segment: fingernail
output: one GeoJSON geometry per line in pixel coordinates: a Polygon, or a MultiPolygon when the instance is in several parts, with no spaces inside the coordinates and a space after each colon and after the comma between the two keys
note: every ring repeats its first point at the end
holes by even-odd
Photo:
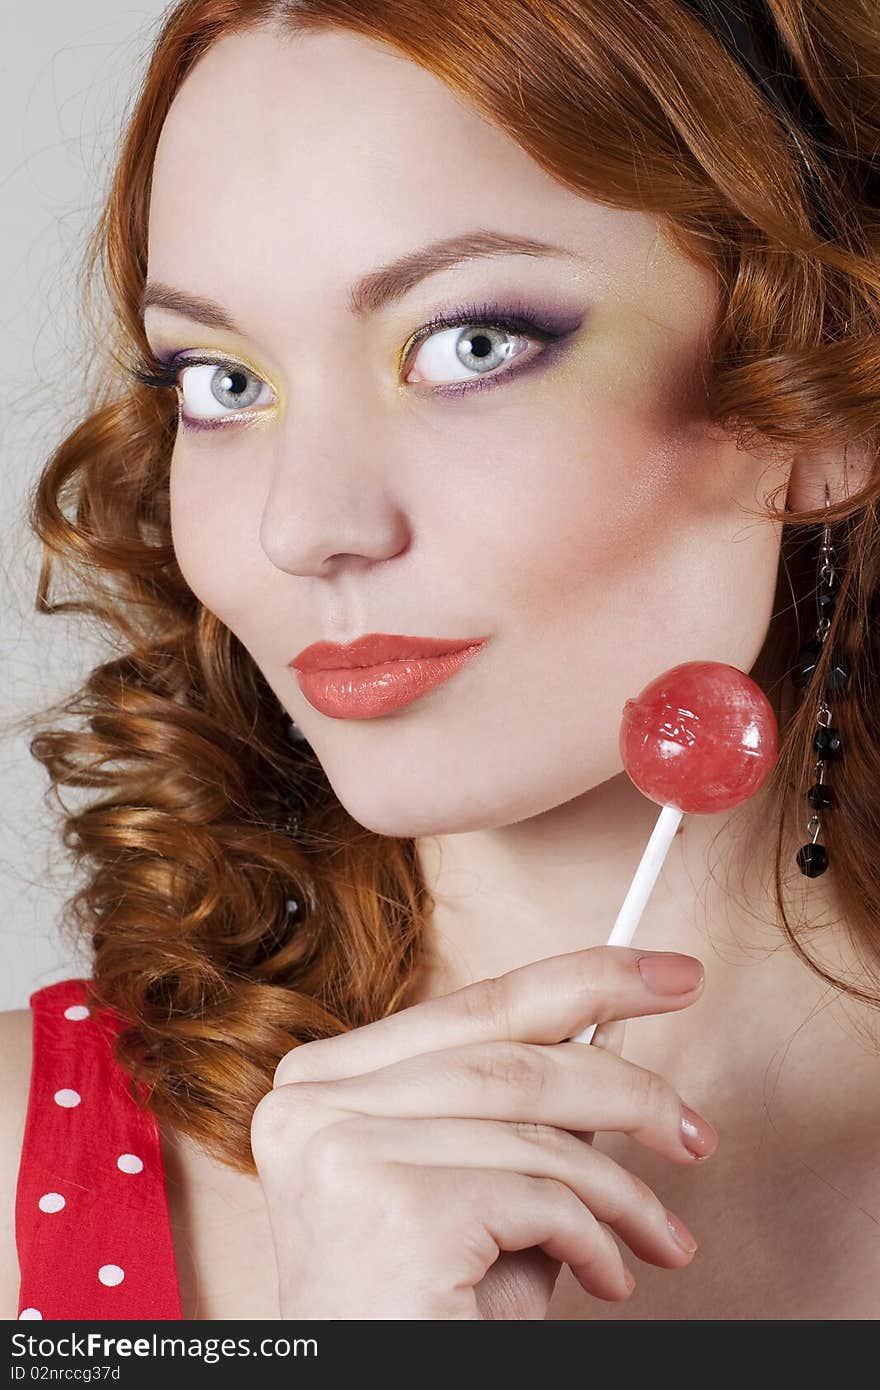
{"type": "Polygon", "coordinates": [[[638,957],[637,964],[641,975],[648,988],[654,992],[667,995],[689,992],[696,988],[702,983],[704,975],[703,967],[700,961],[690,956],[670,952],[638,957]]]}
{"type": "Polygon", "coordinates": [[[690,1255],[696,1251],[697,1243],[691,1233],[675,1215],[667,1210],[667,1222],[671,1236],[681,1250],[690,1255]]]}
{"type": "Polygon", "coordinates": [[[698,1114],[687,1106],[683,1104],[681,1125],[682,1139],[685,1147],[692,1156],[698,1159],[708,1158],[716,1149],[718,1142],[718,1135],[712,1126],[698,1114]]]}
{"type": "Polygon", "coordinates": [[[624,1270],[625,1286],[628,1294],[632,1292],[636,1285],[636,1281],[631,1271],[628,1266],[624,1266],[624,1270]]]}

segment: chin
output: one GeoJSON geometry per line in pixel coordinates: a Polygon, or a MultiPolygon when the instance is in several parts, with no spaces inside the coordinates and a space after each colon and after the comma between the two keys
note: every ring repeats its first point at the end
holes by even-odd
{"type": "Polygon", "coordinates": [[[394,838],[419,838],[500,829],[546,814],[584,794],[583,786],[573,792],[568,788],[548,796],[544,787],[542,795],[533,788],[528,796],[526,788],[519,788],[520,796],[498,799],[499,787],[493,787],[484,797],[462,788],[457,799],[448,795],[439,802],[428,803],[424,788],[418,789],[414,797],[407,801],[392,802],[389,797],[381,806],[373,799],[342,795],[335,787],[337,797],[354,820],[373,833],[394,838]]]}
{"type": "Polygon", "coordinates": [[[376,834],[396,839],[425,837],[457,833],[487,828],[486,820],[461,808],[460,814],[455,811],[432,812],[424,807],[410,807],[358,808],[343,799],[343,804],[350,815],[364,828],[376,834]]]}
{"type": "Polygon", "coordinates": [[[569,738],[543,746],[537,738],[523,744],[512,758],[509,745],[478,749],[471,744],[456,750],[445,735],[437,747],[409,748],[404,757],[367,758],[352,752],[350,759],[327,756],[321,763],[335,795],[351,817],[367,831],[392,838],[414,838],[500,829],[546,815],[584,797],[622,771],[618,750],[610,738],[606,749],[590,745],[588,756],[575,757],[569,738]]]}

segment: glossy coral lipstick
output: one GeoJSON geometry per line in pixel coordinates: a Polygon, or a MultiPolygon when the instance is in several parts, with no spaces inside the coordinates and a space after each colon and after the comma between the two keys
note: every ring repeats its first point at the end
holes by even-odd
{"type": "Polygon", "coordinates": [[[289,664],[296,673],[299,687],[311,705],[329,717],[347,719],[365,719],[381,716],[411,702],[452,677],[485,644],[486,638],[462,639],[438,639],[386,634],[369,634],[345,646],[321,642],[304,649],[289,664]]]}

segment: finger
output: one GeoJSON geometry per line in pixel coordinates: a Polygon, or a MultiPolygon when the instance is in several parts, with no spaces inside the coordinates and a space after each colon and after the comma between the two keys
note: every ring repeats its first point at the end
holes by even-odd
{"type": "Polygon", "coordinates": [[[615,1020],[600,1025],[594,1034],[591,1045],[604,1048],[618,1056],[622,1055],[626,1029],[626,1020],[615,1020]]]}
{"type": "Polygon", "coordinates": [[[685,1250],[668,1222],[671,1214],[649,1186],[609,1156],[586,1145],[568,1132],[539,1124],[508,1123],[485,1119],[430,1118],[413,1125],[409,1120],[377,1116],[358,1116],[322,1132],[315,1142],[314,1161],[320,1165],[322,1143],[336,1168],[356,1174],[358,1161],[467,1169],[460,1179],[467,1185],[473,1169],[497,1169],[553,1179],[568,1186],[599,1221],[611,1227],[638,1258],[666,1269],[689,1265],[698,1246],[678,1218],[674,1218],[691,1249],[685,1250]],[[340,1163],[340,1149],[349,1159],[340,1163]]]}
{"type": "MultiPolygon", "coordinates": [[[[597,1028],[593,1036],[591,1045],[595,1047],[602,1047],[618,1056],[622,1055],[626,1029],[626,1020],[617,1020],[604,1023],[597,1028]]],[[[580,1132],[576,1137],[583,1143],[592,1144],[595,1137],[594,1131],[580,1132]]]]}
{"type": "Polygon", "coordinates": [[[532,1317],[544,1320],[561,1268],[561,1262],[550,1258],[539,1246],[515,1252],[502,1250],[488,1273],[490,1277],[473,1288],[481,1320],[521,1320],[532,1317]],[[521,1289],[524,1279],[534,1294],[527,1304],[534,1312],[524,1311],[521,1289]]]}
{"type": "MultiPolygon", "coordinates": [[[[471,1264],[464,1276],[476,1284],[502,1250],[513,1251],[540,1247],[550,1258],[567,1263],[585,1290],[606,1301],[621,1301],[629,1297],[635,1282],[612,1235],[565,1185],[548,1178],[534,1178],[519,1173],[488,1169],[476,1170],[468,1176],[467,1191],[463,1191],[459,1170],[434,1168],[430,1172],[431,1201],[441,1201],[449,1216],[448,1226],[459,1263],[467,1259],[460,1233],[473,1227],[475,1209],[481,1213],[479,1219],[488,1240],[495,1244],[472,1249],[471,1264]]],[[[479,1243],[467,1242],[467,1249],[479,1243]]]]}
{"type": "Polygon", "coordinates": [[[374,1070],[418,1053],[432,1053],[469,1043],[507,1039],[546,1044],[566,1040],[588,1024],[680,1010],[695,1002],[702,988],[702,966],[695,958],[668,952],[646,952],[629,948],[602,946],[545,958],[496,977],[478,981],[450,994],[426,1000],[344,1034],[299,1045],[281,1059],[275,1073],[274,1086],[307,1079],[329,1079],[374,1070]],[[681,963],[681,984],[666,994],[652,989],[638,967],[639,959],[681,963]]]}
{"type": "Polygon", "coordinates": [[[711,1126],[691,1109],[685,1113],[681,1097],[663,1077],[623,1059],[606,1050],[573,1042],[539,1046],[506,1040],[449,1049],[441,1053],[412,1056],[369,1073],[313,1083],[296,1083],[289,1088],[303,1110],[313,1102],[336,1110],[411,1118],[453,1116],[548,1124],[568,1131],[621,1131],[677,1163],[691,1164],[715,1151],[717,1136],[711,1126]],[[683,1125],[697,1119],[706,1137],[695,1155],[684,1141],[695,1142],[683,1125]]]}

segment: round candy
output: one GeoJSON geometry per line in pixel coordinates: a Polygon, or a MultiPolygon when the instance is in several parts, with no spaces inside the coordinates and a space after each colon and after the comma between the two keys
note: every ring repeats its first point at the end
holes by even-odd
{"type": "Polygon", "coordinates": [[[729,664],[707,661],[692,661],[676,665],[649,683],[636,698],[625,701],[618,745],[625,769],[634,784],[654,802],[692,814],[711,814],[730,809],[755,794],[777,761],[778,727],[772,707],[764,692],[747,674],[729,664]]]}

